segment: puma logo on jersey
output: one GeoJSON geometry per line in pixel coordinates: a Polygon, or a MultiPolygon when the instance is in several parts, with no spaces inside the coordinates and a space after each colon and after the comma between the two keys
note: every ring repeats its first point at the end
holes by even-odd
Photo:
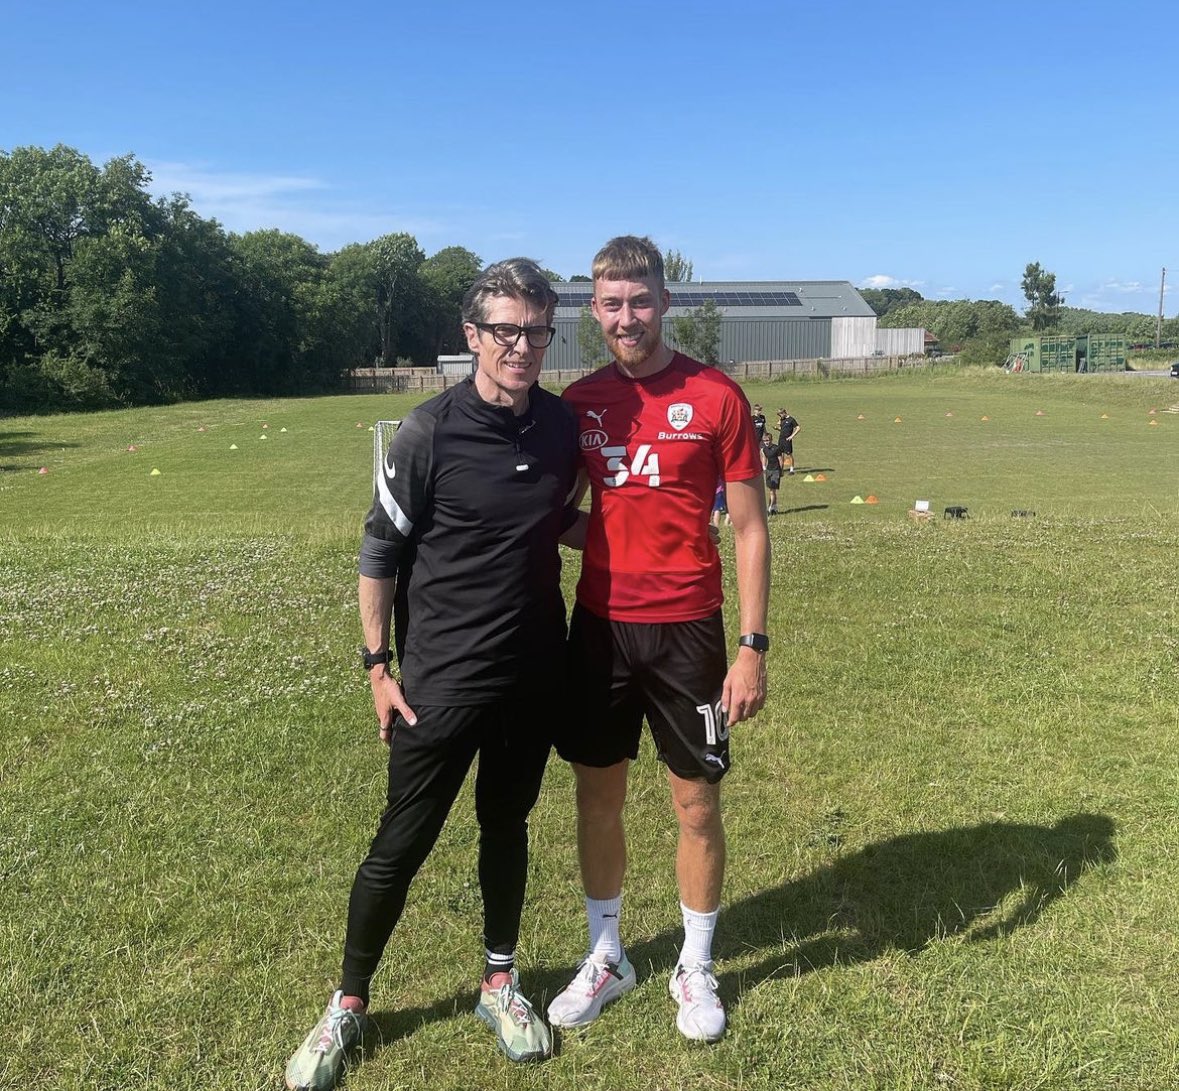
{"type": "Polygon", "coordinates": [[[598,413],[590,410],[586,410],[586,415],[594,419],[600,427],[604,427],[603,416],[609,410],[605,409],[598,413]]]}

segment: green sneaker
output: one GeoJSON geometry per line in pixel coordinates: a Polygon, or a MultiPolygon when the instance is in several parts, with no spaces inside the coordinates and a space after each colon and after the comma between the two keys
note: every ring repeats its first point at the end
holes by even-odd
{"type": "Polygon", "coordinates": [[[522,1062],[543,1060],[551,1054],[551,1036],[543,1021],[519,989],[518,973],[513,968],[510,981],[495,989],[484,982],[474,1013],[495,1032],[499,1048],[511,1061],[522,1062]]]}
{"type": "Polygon", "coordinates": [[[343,993],[337,989],[323,1015],[288,1062],[285,1073],[286,1087],[292,1091],[329,1091],[336,1086],[343,1074],[347,1061],[347,1055],[360,1043],[366,1019],[364,1015],[339,1006],[343,993]]]}

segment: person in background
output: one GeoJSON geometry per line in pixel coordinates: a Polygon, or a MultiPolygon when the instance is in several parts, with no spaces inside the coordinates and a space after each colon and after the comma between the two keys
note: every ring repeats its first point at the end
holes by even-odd
{"type": "Polygon", "coordinates": [[[782,458],[784,453],[779,445],[774,443],[774,436],[772,432],[766,432],[762,439],[761,448],[761,454],[764,470],[767,495],[767,514],[772,515],[777,514],[777,502],[782,470],[782,458]]]}
{"type": "Polygon", "coordinates": [[[779,408],[777,412],[778,436],[778,445],[781,449],[783,465],[787,468],[788,475],[795,475],[795,464],[793,452],[793,440],[800,430],[800,424],[785,409],[779,408]]]}
{"type": "Polygon", "coordinates": [[[767,423],[765,415],[760,404],[755,403],[752,407],[751,412],[751,417],[755,432],[756,439],[759,445],[766,429],[767,423]]]}

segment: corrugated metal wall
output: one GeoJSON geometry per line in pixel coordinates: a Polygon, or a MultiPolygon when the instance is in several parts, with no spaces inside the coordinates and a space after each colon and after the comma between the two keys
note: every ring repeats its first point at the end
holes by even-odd
{"type": "MultiPolygon", "coordinates": [[[[814,359],[834,356],[832,349],[832,322],[866,321],[874,324],[875,319],[763,319],[726,316],[722,322],[719,360],[725,361],[814,359]]],[[[544,371],[575,370],[582,366],[578,342],[579,319],[557,317],[554,321],[556,335],[545,356],[544,371]]],[[[664,319],[664,337],[667,342],[674,345],[671,319],[664,319]]],[[[848,354],[858,356],[873,355],[874,345],[867,350],[848,354]]]]}
{"type": "Polygon", "coordinates": [[[924,353],[925,345],[925,330],[921,328],[876,328],[875,335],[877,352],[883,355],[919,355],[924,353]]]}
{"type": "Polygon", "coordinates": [[[831,319],[831,349],[829,355],[832,358],[870,357],[876,353],[876,324],[877,318],[873,317],[836,317],[831,319]]]}

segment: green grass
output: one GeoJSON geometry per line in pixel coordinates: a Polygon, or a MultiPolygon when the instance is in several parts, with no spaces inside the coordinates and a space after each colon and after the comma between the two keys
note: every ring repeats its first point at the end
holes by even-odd
{"type": "MultiPolygon", "coordinates": [[[[799,467],[825,471],[827,482],[785,481],[775,520],[770,704],[756,720],[735,730],[735,768],[725,787],[730,864],[717,954],[732,1030],[718,1047],[694,1048],[678,1038],[665,988],[679,938],[668,793],[649,749],[634,770],[628,812],[631,866],[623,921],[640,988],[546,1064],[521,1070],[502,1060],[470,1011],[481,957],[471,795],[465,793],[417,883],[374,994],[377,1031],[348,1088],[1047,1088],[1152,1089],[1170,1085],[1179,1060],[1177,961],[1179,657],[1175,567],[1179,552],[1179,413],[1179,384],[1130,376],[1016,376],[938,371],[861,380],[750,385],[749,397],[799,417],[799,467]],[[906,515],[915,498],[930,499],[935,518],[918,525],[906,515]],[[940,518],[950,503],[969,507],[965,522],[940,518]]],[[[347,891],[383,798],[383,755],[356,655],[355,552],[371,486],[371,421],[405,413],[411,398],[226,402],[0,422],[0,981],[10,1007],[0,1086],[38,1089],[280,1087],[282,1066],[324,1001],[338,968],[347,891]]],[[[534,855],[521,955],[525,984],[539,1001],[563,986],[584,946],[569,772],[554,759],[533,819],[534,855]]]]}

